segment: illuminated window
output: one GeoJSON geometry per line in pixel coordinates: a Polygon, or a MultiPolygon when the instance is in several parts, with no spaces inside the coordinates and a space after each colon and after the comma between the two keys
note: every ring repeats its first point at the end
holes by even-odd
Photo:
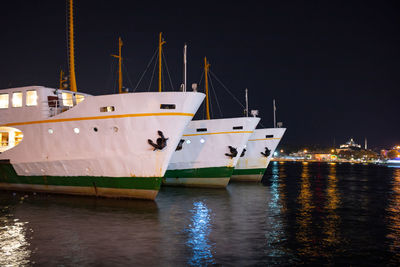
{"type": "Polygon", "coordinates": [[[62,94],[63,106],[72,107],[73,105],[73,97],[71,93],[65,93],[63,92],[62,94]]]}
{"type": "Polygon", "coordinates": [[[0,108],[8,108],[9,102],[9,95],[7,94],[0,94],[0,108]]]}
{"type": "Polygon", "coordinates": [[[74,128],[74,132],[77,134],[79,134],[80,131],[79,128],[74,128]]]}
{"type": "Polygon", "coordinates": [[[84,101],[85,97],[86,96],[82,95],[77,94],[76,97],[76,103],[78,104],[83,101],[84,101]]]}
{"type": "Polygon", "coordinates": [[[23,136],[22,132],[17,132],[16,130],[15,135],[15,145],[17,145],[22,141],[23,137],[23,136]]]}
{"type": "Polygon", "coordinates": [[[36,106],[37,104],[37,92],[34,90],[30,91],[27,91],[26,94],[26,106],[36,106]]]}
{"type": "Polygon", "coordinates": [[[22,107],[22,96],[23,96],[22,92],[14,92],[12,96],[12,107],[22,107]]]}
{"type": "Polygon", "coordinates": [[[115,111],[115,107],[113,106],[108,106],[106,107],[100,107],[100,112],[111,112],[115,111]]]}
{"type": "Polygon", "coordinates": [[[0,147],[7,147],[8,145],[9,133],[7,132],[3,132],[1,133],[0,134],[0,147]]]}

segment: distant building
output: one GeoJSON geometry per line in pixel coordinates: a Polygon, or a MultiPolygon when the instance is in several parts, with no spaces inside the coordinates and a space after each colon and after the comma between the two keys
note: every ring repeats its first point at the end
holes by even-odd
{"type": "Polygon", "coordinates": [[[361,150],[361,145],[358,144],[354,142],[353,138],[352,137],[349,141],[344,144],[340,145],[340,148],[335,150],[337,150],[337,152],[343,151],[356,150],[361,150]]]}

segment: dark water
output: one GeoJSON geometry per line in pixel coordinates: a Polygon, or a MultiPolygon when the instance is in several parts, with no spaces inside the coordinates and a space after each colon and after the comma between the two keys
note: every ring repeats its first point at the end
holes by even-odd
{"type": "Polygon", "coordinates": [[[156,202],[102,199],[29,193],[26,198],[22,193],[0,192],[0,265],[56,265],[77,266],[88,265],[105,266],[116,265],[161,266],[216,265],[228,266],[271,265],[400,265],[400,169],[375,166],[341,164],[331,165],[327,164],[271,163],[262,184],[237,183],[228,185],[227,190],[216,190],[164,187],[159,194],[156,202]]]}

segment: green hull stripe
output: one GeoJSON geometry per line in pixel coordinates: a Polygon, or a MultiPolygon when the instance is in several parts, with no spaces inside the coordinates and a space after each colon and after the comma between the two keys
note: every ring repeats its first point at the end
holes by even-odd
{"type": "Polygon", "coordinates": [[[212,167],[208,168],[201,168],[189,169],[171,170],[167,170],[165,176],[163,177],[168,178],[217,178],[221,177],[222,178],[231,177],[234,168],[232,167],[212,167]]]}
{"type": "Polygon", "coordinates": [[[66,186],[89,187],[94,187],[122,189],[134,189],[155,190],[159,190],[161,185],[162,179],[161,177],[107,177],[85,176],[19,176],[15,171],[11,164],[0,163],[0,183],[21,184],[46,185],[57,186],[66,186]]]}
{"type": "Polygon", "coordinates": [[[258,168],[254,169],[234,169],[232,175],[256,175],[261,174],[259,175],[264,175],[266,168],[258,168]]]}

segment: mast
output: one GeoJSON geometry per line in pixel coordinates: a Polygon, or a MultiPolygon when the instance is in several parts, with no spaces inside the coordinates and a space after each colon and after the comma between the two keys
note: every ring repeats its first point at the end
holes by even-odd
{"type": "Polygon", "coordinates": [[[161,82],[162,78],[161,74],[162,76],[162,45],[165,44],[165,41],[163,41],[162,36],[162,32],[160,32],[159,35],[159,92],[163,91],[162,90],[162,84],[161,82]]]}
{"type": "Polygon", "coordinates": [[[205,84],[206,102],[206,114],[207,120],[210,120],[209,103],[208,83],[208,72],[210,65],[207,61],[206,56],[204,59],[204,64],[205,80],[205,84]]]}
{"type": "Polygon", "coordinates": [[[184,77],[183,85],[184,83],[183,90],[185,93],[187,89],[187,46],[185,42],[184,49],[184,58],[183,56],[184,64],[184,76],[183,79],[184,77]]]}
{"type": "Polygon", "coordinates": [[[245,99],[246,103],[245,116],[248,117],[248,90],[246,87],[245,92],[245,99]]]}
{"type": "Polygon", "coordinates": [[[65,82],[64,77],[64,73],[62,69],[60,71],[59,89],[61,90],[65,88],[63,88],[63,83],[65,82]]]}
{"type": "Polygon", "coordinates": [[[122,70],[122,49],[123,43],[121,37],[119,37],[118,49],[119,53],[118,55],[112,55],[113,57],[118,58],[119,64],[118,74],[119,80],[119,94],[123,93],[122,90],[123,85],[122,70]]]}
{"type": "Polygon", "coordinates": [[[73,13],[73,0],[69,0],[69,70],[70,86],[70,90],[76,92],[77,92],[76,79],[75,72],[74,51],[74,34],[73,13]]]}
{"type": "Polygon", "coordinates": [[[275,99],[273,99],[273,107],[274,121],[274,126],[272,127],[276,128],[276,110],[275,99]]]}

